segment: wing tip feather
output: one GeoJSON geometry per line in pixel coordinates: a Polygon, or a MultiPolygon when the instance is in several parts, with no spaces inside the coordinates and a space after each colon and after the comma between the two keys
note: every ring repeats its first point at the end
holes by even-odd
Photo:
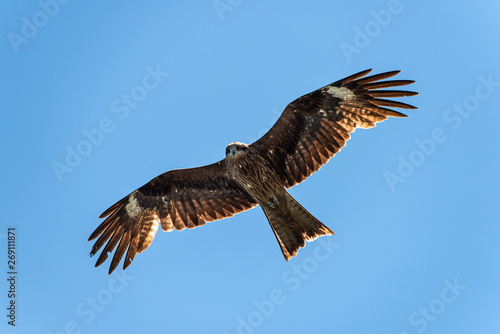
{"type": "Polygon", "coordinates": [[[116,203],[103,212],[99,217],[101,219],[106,217],[110,215],[118,209],[122,205],[122,201],[124,200],[120,200],[120,201],[116,203]]]}
{"type": "Polygon", "coordinates": [[[356,73],[348,76],[344,78],[339,80],[331,85],[339,84],[344,83],[351,82],[356,80],[365,76],[373,70],[374,69],[370,68],[356,73]]]}

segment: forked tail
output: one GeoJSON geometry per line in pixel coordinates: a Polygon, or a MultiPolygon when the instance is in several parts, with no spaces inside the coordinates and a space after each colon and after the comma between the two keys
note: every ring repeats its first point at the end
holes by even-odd
{"type": "Polygon", "coordinates": [[[319,221],[304,208],[287,192],[286,199],[285,213],[277,209],[272,209],[262,206],[263,210],[266,215],[283,253],[284,256],[287,261],[298,253],[299,249],[305,246],[305,241],[311,241],[321,236],[335,234],[330,229],[319,221]]]}

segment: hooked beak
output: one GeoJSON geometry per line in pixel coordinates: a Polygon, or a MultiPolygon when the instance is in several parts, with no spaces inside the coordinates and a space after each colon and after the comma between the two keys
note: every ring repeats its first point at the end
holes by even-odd
{"type": "Polygon", "coordinates": [[[235,156],[237,151],[236,152],[236,147],[230,147],[228,153],[229,156],[233,157],[235,156]]]}

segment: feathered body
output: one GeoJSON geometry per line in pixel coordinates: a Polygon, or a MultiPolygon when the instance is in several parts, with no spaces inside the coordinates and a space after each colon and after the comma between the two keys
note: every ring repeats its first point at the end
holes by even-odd
{"type": "Polygon", "coordinates": [[[237,181],[240,185],[262,208],[271,226],[281,248],[284,256],[287,261],[297,253],[298,249],[304,246],[306,240],[312,240],[322,235],[333,234],[331,230],[321,223],[301,206],[284,188],[281,180],[272,163],[252,147],[242,143],[233,143],[228,146],[225,162],[230,176],[237,181]]]}
{"type": "Polygon", "coordinates": [[[233,143],[227,146],[225,159],[207,166],[169,171],[155,178],[113,205],[99,217],[107,219],[92,233],[89,240],[99,237],[90,253],[94,256],[105,243],[106,245],[95,265],[101,265],[116,246],[109,273],[115,269],[125,254],[124,269],[129,266],[137,254],[148,248],[155,236],[159,226],[165,231],[178,230],[200,226],[208,222],[226,218],[260,204],[268,219],[286,260],[296,255],[305,242],[333,232],[302,207],[285,189],[303,181],[327,162],[344,147],[352,132],[357,128],[370,128],[389,117],[407,117],[389,108],[417,109],[411,105],[383,98],[418,95],[410,91],[386,89],[411,84],[412,80],[384,80],[400,73],[394,71],[366,77],[371,70],[365,70],[323,87],[299,98],[289,104],[273,127],[262,138],[251,144],[233,143]]]}

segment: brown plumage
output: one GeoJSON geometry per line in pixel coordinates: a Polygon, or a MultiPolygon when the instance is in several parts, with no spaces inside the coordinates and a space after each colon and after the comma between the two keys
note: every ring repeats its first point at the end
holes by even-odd
{"type": "Polygon", "coordinates": [[[406,115],[388,108],[417,109],[411,105],[383,98],[412,96],[418,94],[410,91],[382,89],[407,85],[415,82],[408,80],[384,80],[400,73],[396,71],[365,77],[372,70],[366,70],[343,79],[298,98],[288,105],[274,126],[261,138],[252,144],[233,143],[227,146],[225,159],[207,166],[169,171],[155,178],[106,210],[100,217],[107,219],[91,234],[89,241],[99,237],[92,248],[91,255],[96,255],[102,246],[107,244],[96,262],[96,267],[103,263],[116,246],[109,273],[115,269],[126,252],[123,268],[127,268],[138,253],[147,249],[153,240],[160,225],[163,231],[180,230],[197,227],[212,221],[229,217],[258,205],[262,207],[287,261],[296,254],[305,243],[320,236],[334,234],[331,230],[320,222],[299,204],[286,190],[303,181],[339,152],[356,128],[369,128],[389,117],[406,117],[406,115]]]}

